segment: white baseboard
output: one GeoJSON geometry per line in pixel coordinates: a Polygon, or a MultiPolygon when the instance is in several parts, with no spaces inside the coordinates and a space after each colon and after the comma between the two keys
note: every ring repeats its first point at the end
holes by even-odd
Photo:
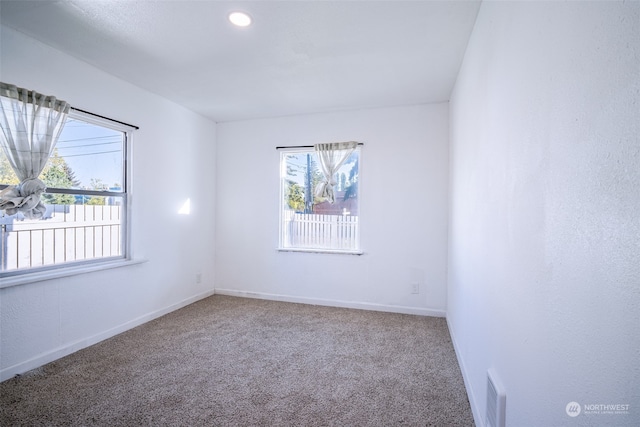
{"type": "Polygon", "coordinates": [[[461,356],[461,352],[458,346],[455,335],[450,322],[447,318],[447,324],[458,363],[460,367],[465,387],[470,404],[475,424],[478,427],[484,427],[484,420],[477,400],[473,392],[465,364],[461,356]]]}
{"type": "Polygon", "coordinates": [[[445,317],[446,313],[444,310],[430,309],[414,307],[358,302],[354,302],[337,300],[303,297],[255,292],[227,289],[221,289],[215,288],[215,295],[222,295],[251,298],[278,301],[316,305],[367,310],[408,314],[436,317],[445,317]]]}
{"type": "Polygon", "coordinates": [[[0,370],[0,382],[22,373],[26,372],[85,348],[152,320],[193,303],[199,300],[210,296],[214,294],[215,290],[211,290],[186,299],[159,310],[144,315],[105,331],[83,339],[67,344],[28,360],[0,370]]]}

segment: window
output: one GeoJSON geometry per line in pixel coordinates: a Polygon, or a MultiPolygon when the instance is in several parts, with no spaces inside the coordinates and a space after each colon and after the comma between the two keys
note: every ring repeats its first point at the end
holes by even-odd
{"type": "Polygon", "coordinates": [[[360,148],[356,149],[341,166],[333,177],[334,181],[335,202],[331,204],[328,200],[320,198],[316,195],[316,188],[323,179],[323,175],[320,169],[318,158],[313,148],[300,149],[286,148],[280,150],[281,183],[280,224],[280,250],[327,252],[360,253],[359,194],[358,190],[360,161],[360,148]]]}
{"type": "MultiPolygon", "coordinates": [[[[23,214],[7,215],[0,210],[0,277],[13,276],[25,273],[80,264],[127,258],[127,144],[131,132],[134,128],[71,109],[54,151],[39,178],[46,184],[47,189],[41,198],[47,209],[44,218],[36,220],[25,219],[23,214]]],[[[9,163],[4,153],[0,149],[0,189],[19,182],[9,163]]]]}

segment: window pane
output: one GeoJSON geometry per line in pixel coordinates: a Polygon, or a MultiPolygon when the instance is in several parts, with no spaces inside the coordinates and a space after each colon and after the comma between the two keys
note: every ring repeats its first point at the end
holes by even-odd
{"type": "Polygon", "coordinates": [[[85,122],[74,118],[69,118],[61,134],[52,157],[40,177],[48,187],[99,190],[122,191],[124,180],[123,156],[124,144],[124,132],[119,131],[85,122]]]}
{"type": "Polygon", "coordinates": [[[12,271],[100,258],[119,257],[123,255],[124,197],[91,197],[79,194],[69,195],[56,194],[48,196],[70,197],[74,204],[47,204],[47,211],[43,220],[26,220],[20,215],[0,217],[0,240],[2,255],[2,267],[0,271],[12,271]]]}
{"type": "MultiPolygon", "coordinates": [[[[123,191],[124,179],[124,166],[123,168],[125,134],[123,132],[85,122],[74,118],[68,118],[52,155],[40,176],[41,180],[50,188],[67,188],[96,190],[123,191]]],[[[3,150],[0,150],[0,184],[17,184],[19,181],[9,163],[3,150]]]]}
{"type": "Polygon", "coordinates": [[[336,183],[334,187],[335,204],[315,196],[318,184],[324,179],[316,154],[312,151],[281,152],[281,193],[283,197],[281,205],[281,249],[306,249],[335,250],[355,252],[359,250],[359,213],[358,186],[360,153],[357,149],[341,167],[333,178],[336,183]]]}

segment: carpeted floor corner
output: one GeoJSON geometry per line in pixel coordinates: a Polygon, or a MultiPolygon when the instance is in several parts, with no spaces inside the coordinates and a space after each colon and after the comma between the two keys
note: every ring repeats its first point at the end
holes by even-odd
{"type": "Polygon", "coordinates": [[[0,383],[0,426],[9,426],[307,426],[474,426],[473,419],[445,319],[240,298],[216,295],[20,376],[0,383]]]}

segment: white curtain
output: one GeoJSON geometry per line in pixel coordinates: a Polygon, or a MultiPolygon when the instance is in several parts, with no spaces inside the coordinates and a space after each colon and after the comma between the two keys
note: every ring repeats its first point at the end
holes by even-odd
{"type": "Polygon", "coordinates": [[[334,187],[337,183],[334,178],[338,170],[349,157],[357,147],[357,142],[346,142],[317,144],[314,146],[324,178],[319,184],[316,190],[316,196],[327,199],[332,205],[335,201],[334,187]]]}
{"type": "Polygon", "coordinates": [[[0,209],[11,215],[22,212],[26,218],[33,219],[42,218],[46,210],[39,197],[46,189],[45,184],[38,178],[51,155],[63,127],[70,108],[69,104],[52,97],[0,82],[0,145],[20,182],[18,185],[8,187],[0,192],[0,209]]]}

